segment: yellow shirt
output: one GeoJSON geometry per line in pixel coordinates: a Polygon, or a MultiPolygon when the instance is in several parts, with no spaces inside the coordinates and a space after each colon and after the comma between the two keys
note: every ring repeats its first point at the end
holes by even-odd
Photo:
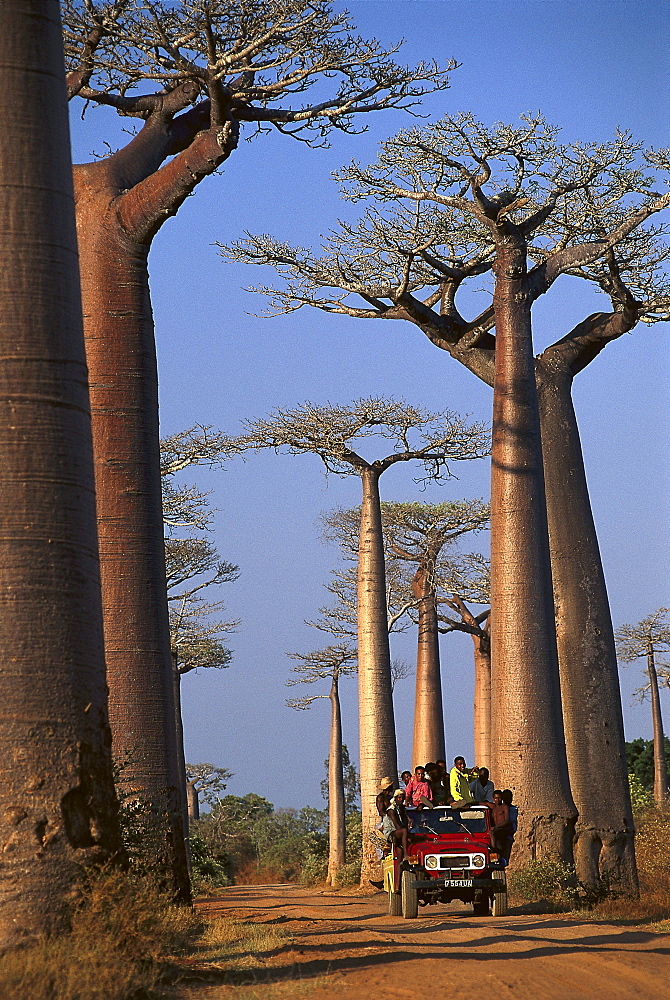
{"type": "Polygon", "coordinates": [[[450,792],[455,801],[473,802],[474,800],[469,786],[470,774],[466,771],[461,772],[454,766],[450,772],[450,792]]]}

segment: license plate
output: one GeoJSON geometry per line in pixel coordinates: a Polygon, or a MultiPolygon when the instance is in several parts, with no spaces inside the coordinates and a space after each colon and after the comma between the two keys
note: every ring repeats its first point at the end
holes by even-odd
{"type": "Polygon", "coordinates": [[[453,879],[445,879],[444,885],[448,888],[473,888],[473,879],[463,879],[459,880],[453,879]]]}

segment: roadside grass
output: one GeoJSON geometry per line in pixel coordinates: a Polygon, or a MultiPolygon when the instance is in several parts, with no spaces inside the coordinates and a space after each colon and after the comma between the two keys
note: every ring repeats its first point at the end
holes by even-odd
{"type": "Polygon", "coordinates": [[[0,958],[0,997],[19,1000],[156,1000],[165,996],[165,987],[185,978],[233,977],[263,970],[264,962],[287,942],[286,935],[276,928],[226,919],[204,920],[190,908],[174,905],[168,896],[156,890],[147,880],[118,871],[107,871],[93,878],[83,892],[82,901],[72,915],[71,932],[12,951],[0,958]]]}
{"type": "Polygon", "coordinates": [[[670,933],[670,813],[648,808],[636,815],[636,853],[640,886],[640,898],[632,899],[618,893],[615,881],[600,886],[599,891],[590,892],[578,884],[573,868],[562,862],[546,859],[532,862],[516,870],[511,868],[509,874],[510,904],[523,913],[578,912],[584,920],[606,920],[613,923],[648,924],[659,933],[670,933]]]}

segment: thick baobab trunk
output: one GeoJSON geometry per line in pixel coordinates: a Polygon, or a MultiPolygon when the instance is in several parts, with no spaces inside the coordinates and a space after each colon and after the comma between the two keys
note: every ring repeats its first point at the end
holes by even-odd
{"type": "Polygon", "coordinates": [[[650,651],[647,656],[648,670],[652,711],[654,762],[654,801],[658,809],[663,809],[667,807],[669,799],[667,763],[665,755],[664,734],[660,702],[658,681],[653,652],[650,651]]]}
{"type": "Polygon", "coordinates": [[[341,712],[337,677],[334,675],[329,696],[331,704],[331,722],[328,779],[329,813],[329,854],[327,884],[336,886],[338,872],[345,862],[346,831],[342,749],[342,733],[341,712]]]}
{"type": "Polygon", "coordinates": [[[425,566],[420,565],[412,581],[412,591],[418,602],[418,638],[412,759],[412,767],[445,758],[445,743],[437,611],[434,591],[430,581],[430,575],[425,566]]]}
{"type": "Polygon", "coordinates": [[[375,801],[381,778],[387,775],[397,781],[397,753],[391,684],[383,541],[378,480],[380,472],[366,467],[361,473],[363,491],[358,559],[358,670],[361,796],[363,837],[362,884],[366,885],[371,874],[378,871],[378,862],[370,836],[378,820],[375,801]]]}
{"type": "Polygon", "coordinates": [[[157,366],[147,267],[148,245],[130,239],[117,213],[114,198],[118,178],[113,176],[112,161],[75,167],[77,220],[81,260],[84,325],[91,398],[106,654],[113,752],[128,790],[152,810],[150,852],[182,900],[190,897],[183,826],[176,737],[172,657],[170,649],[165,573],[159,446],[157,366]]]}
{"type": "Polygon", "coordinates": [[[0,171],[0,467],[2,471],[0,561],[0,895],[0,948],[55,932],[67,925],[69,900],[86,864],[110,859],[121,851],[109,748],[90,418],[83,339],[59,8],[55,0],[5,0],[0,6],[0,111],[4,140],[0,171]]]}
{"type": "Polygon", "coordinates": [[[628,782],[617,661],[608,597],[588,492],[579,435],[571,395],[573,375],[551,350],[536,363],[541,423],[563,715],[571,791],[579,814],[576,826],[575,855],[578,876],[584,884],[595,884],[602,875],[614,876],[628,892],[637,893],[637,878],[634,848],[634,828],[628,782]]]}
{"type": "Polygon", "coordinates": [[[519,825],[514,858],[520,862],[550,854],[570,861],[576,811],[570,795],[562,720],[540,432],[523,241],[510,232],[499,239],[494,302],[496,330],[491,493],[491,603],[493,771],[503,783],[513,789],[519,810],[519,825]]]}
{"type": "MultiPolygon", "coordinates": [[[[472,635],[474,656],[474,703],[473,707],[474,735],[474,753],[476,766],[485,766],[491,770],[490,766],[492,737],[491,732],[491,665],[490,642],[488,635],[484,636],[472,635]]],[[[496,784],[500,784],[497,774],[492,774],[496,784]]]]}

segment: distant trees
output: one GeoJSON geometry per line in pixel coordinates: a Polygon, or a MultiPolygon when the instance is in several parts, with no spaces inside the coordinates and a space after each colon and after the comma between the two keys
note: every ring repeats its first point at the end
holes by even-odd
{"type": "Polygon", "coordinates": [[[190,764],[185,764],[187,788],[188,812],[189,821],[194,821],[200,819],[199,804],[201,795],[210,806],[214,806],[222,797],[220,793],[225,790],[227,781],[234,775],[228,769],[216,767],[210,763],[190,764]]]}
{"type": "Polygon", "coordinates": [[[317,145],[334,130],[353,132],[362,116],[386,108],[414,108],[424,93],[448,87],[448,73],[431,63],[407,69],[393,60],[394,51],[355,35],[347,15],[334,12],[326,1],[243,0],[235,4],[214,0],[66,0],[62,3],[68,96],[86,108],[108,108],[139,126],[117,151],[73,168],[87,359],[90,382],[107,667],[114,753],[125,762],[125,781],[170,821],[170,867],[184,897],[189,890],[178,804],[178,773],[174,735],[173,682],[166,597],[161,504],[156,355],[148,276],[148,254],[155,235],[205,177],[211,176],[237,147],[241,121],[251,124],[254,136],[269,129],[317,145]],[[319,92],[311,104],[305,95],[313,88],[319,92]]]}
{"type": "Polygon", "coordinates": [[[70,904],[87,866],[117,860],[121,852],[109,743],[89,402],[83,341],[66,99],[62,84],[63,62],[58,2],[54,0],[5,0],[0,6],[0,118],[4,132],[0,170],[0,459],[2,470],[0,561],[0,884],[0,950],[50,936],[68,927],[70,904]]]}
{"type": "Polygon", "coordinates": [[[328,762],[329,848],[327,883],[336,886],[338,872],[345,863],[346,835],[346,807],[344,777],[343,740],[339,685],[340,678],[356,671],[357,652],[349,644],[344,643],[303,654],[288,654],[299,663],[291,669],[297,676],[287,680],[287,686],[312,683],[326,679],[331,684],[328,694],[311,694],[294,697],[287,700],[287,706],[304,711],[318,698],[329,698],[331,706],[330,742],[328,762]]]}
{"type": "Polygon", "coordinates": [[[445,758],[445,744],[439,642],[439,629],[437,596],[440,557],[445,547],[467,532],[483,530],[489,524],[489,505],[483,502],[462,500],[432,504],[417,502],[396,503],[385,502],[381,504],[382,524],[387,546],[395,558],[417,566],[411,575],[410,590],[416,602],[418,636],[412,755],[412,765],[445,758]]]}
{"type": "Polygon", "coordinates": [[[285,881],[307,876],[322,878],[328,848],[325,828],[326,812],[310,807],[299,809],[275,809],[272,803],[255,793],[249,793],[244,796],[226,796],[215,804],[210,812],[198,822],[196,829],[217,861],[222,862],[238,879],[250,882],[276,880],[285,881]]]}
{"type": "MultiPolygon", "coordinates": [[[[653,793],[655,777],[654,756],[654,741],[637,738],[626,743],[626,753],[629,773],[635,775],[645,793],[648,791],[653,793]]],[[[664,744],[666,767],[670,768],[670,739],[664,735],[664,744]]]]}
{"type": "Polygon", "coordinates": [[[641,658],[646,658],[645,674],[648,680],[635,693],[642,701],[649,696],[652,708],[654,777],[653,782],[654,801],[658,808],[665,808],[670,801],[670,790],[668,786],[668,770],[665,749],[665,740],[660,701],[659,682],[670,688],[670,664],[657,658],[659,654],[670,650],[670,609],[662,607],[635,625],[623,625],[616,631],[617,653],[620,660],[627,664],[641,658]]]}
{"type": "Polygon", "coordinates": [[[193,486],[176,484],[175,477],[186,468],[195,465],[220,467],[233,450],[227,437],[207,426],[197,425],[189,429],[172,435],[161,441],[161,482],[163,497],[163,516],[167,531],[165,539],[165,564],[172,664],[178,776],[185,836],[197,802],[196,788],[188,781],[185,758],[181,698],[181,676],[199,668],[226,668],[233,655],[221,639],[236,630],[239,621],[219,617],[225,609],[224,601],[210,599],[211,588],[237,580],[238,567],[220,558],[214,545],[202,535],[176,536],[174,531],[188,529],[202,532],[210,526],[211,514],[206,495],[193,486]]]}
{"type": "Polygon", "coordinates": [[[611,622],[570,392],[573,378],[609,343],[642,319],[651,323],[668,314],[665,228],[648,221],[670,204],[670,194],[658,192],[668,165],[667,151],[642,151],[625,133],[604,144],[561,144],[556,130],[539,117],[489,128],[467,113],[421,129],[406,130],[383,144],[377,163],[366,168],[356,162],[339,173],[347,199],[371,202],[359,225],[345,223],[326,240],[321,257],[270,238],[251,236],[223,251],[236,259],[274,266],[287,279],[284,288],[266,288],[274,311],[292,311],[305,305],[360,318],[407,320],[494,388],[492,625],[494,706],[503,727],[518,739],[495,750],[493,764],[516,790],[529,831],[517,837],[520,854],[570,852],[574,794],[579,812],[576,846],[579,875],[585,883],[613,870],[635,891],[632,822],[623,751],[623,729],[611,622]],[[585,278],[608,295],[613,311],[592,315],[534,360],[531,341],[531,306],[564,274],[585,278]],[[490,299],[471,320],[460,311],[461,290],[484,275],[490,299]],[[567,783],[558,695],[557,638],[571,788],[567,783]],[[604,761],[607,773],[595,795],[591,777],[604,761]],[[549,571],[549,544],[551,548],[554,596],[549,571]],[[545,775],[541,791],[532,775],[545,775]]]}
{"type": "Polygon", "coordinates": [[[421,463],[426,479],[438,480],[450,477],[449,462],[483,457],[488,451],[488,435],[483,425],[471,424],[451,413],[431,414],[401,401],[371,397],[345,407],[319,406],[309,403],[292,410],[278,410],[267,418],[245,422],[245,430],[235,442],[240,448],[254,450],[272,448],[294,454],[316,453],[330,473],[343,476],[359,475],[363,489],[357,558],[357,637],[359,698],[360,766],[364,845],[362,875],[364,882],[376,865],[376,856],[369,838],[376,821],[375,796],[382,776],[397,774],[396,740],[391,687],[383,536],[381,524],[379,481],[382,474],[399,462],[415,461],[421,463]],[[384,457],[373,460],[364,457],[359,444],[373,437],[391,446],[384,457]]]}
{"type": "Polygon", "coordinates": [[[438,626],[441,633],[460,631],[470,634],[473,642],[474,670],[473,727],[475,761],[488,767],[491,759],[491,671],[490,606],[476,613],[468,605],[472,604],[485,605],[490,604],[490,586],[489,561],[479,553],[467,553],[459,559],[449,559],[444,572],[440,573],[438,596],[438,626]]]}

